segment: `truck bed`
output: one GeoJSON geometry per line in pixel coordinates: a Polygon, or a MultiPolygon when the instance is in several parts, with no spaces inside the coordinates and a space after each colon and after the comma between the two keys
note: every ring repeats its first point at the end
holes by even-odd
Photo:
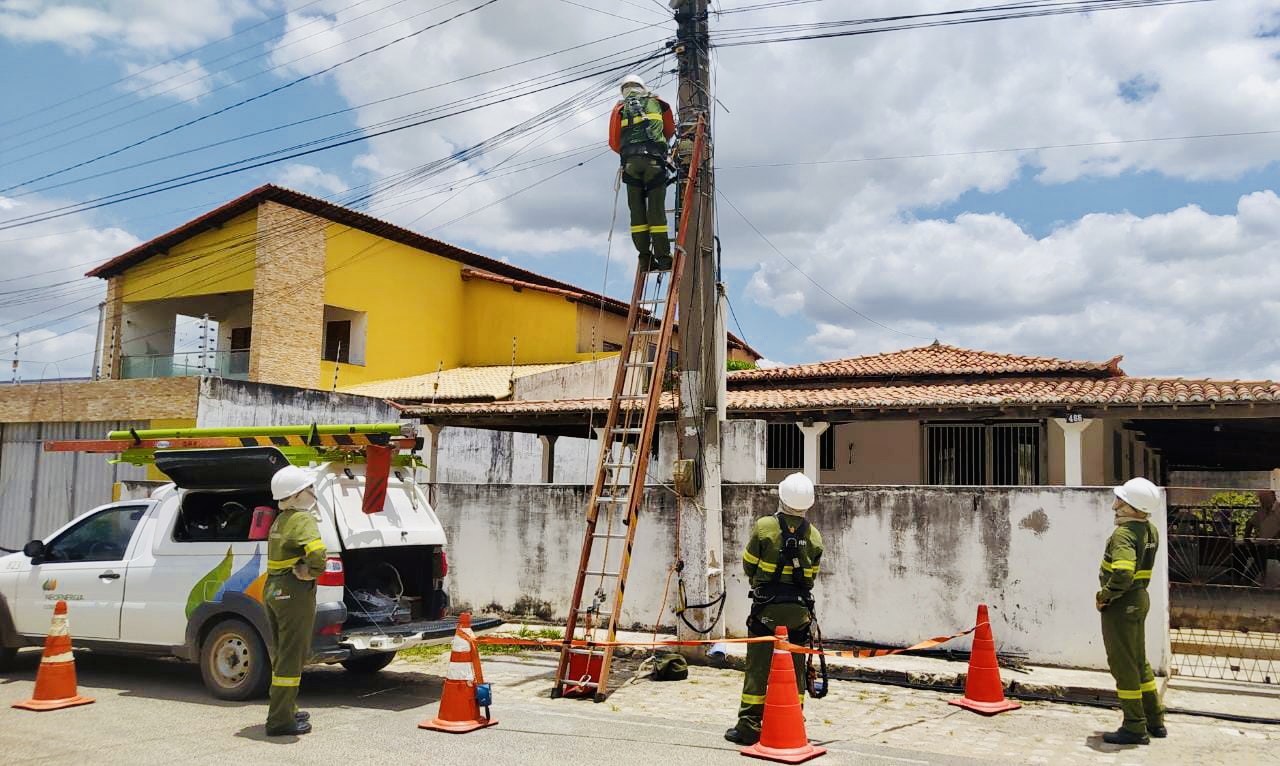
{"type": "MultiPolygon", "coordinates": [[[[355,651],[373,650],[378,651],[388,651],[420,643],[437,642],[451,638],[456,632],[458,621],[457,617],[448,617],[441,620],[419,620],[402,624],[361,626],[344,630],[339,643],[355,651]]],[[[495,628],[504,623],[502,619],[494,617],[473,617],[471,630],[478,632],[495,628]]]]}

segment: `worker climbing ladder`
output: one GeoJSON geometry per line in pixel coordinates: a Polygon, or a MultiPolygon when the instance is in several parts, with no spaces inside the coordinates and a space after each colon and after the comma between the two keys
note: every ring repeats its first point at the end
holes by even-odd
{"type": "Polygon", "coordinates": [[[685,241],[689,220],[683,213],[691,209],[697,177],[704,157],[705,123],[700,117],[694,128],[694,139],[683,183],[673,261],[669,272],[637,269],[624,340],[601,443],[598,466],[588,506],[581,555],[552,696],[592,696],[597,702],[605,699],[613,650],[607,644],[616,638],[652,442],[662,400],[675,317],[675,303],[685,258],[685,241]]]}

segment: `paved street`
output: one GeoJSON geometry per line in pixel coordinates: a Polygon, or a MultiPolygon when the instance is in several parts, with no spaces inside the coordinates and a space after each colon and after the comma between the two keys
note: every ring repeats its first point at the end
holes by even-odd
{"type": "MultiPolygon", "coordinates": [[[[360,678],[335,668],[317,668],[304,675],[302,702],[313,714],[316,731],[294,742],[263,737],[264,704],[221,703],[206,695],[194,666],[168,661],[79,656],[80,693],[98,698],[95,705],[39,715],[6,708],[30,695],[38,653],[27,652],[18,672],[0,679],[0,701],[4,707],[0,744],[6,763],[170,764],[175,763],[385,763],[389,759],[448,764],[545,764],[607,760],[608,764],[653,766],[655,762],[729,764],[745,762],[720,736],[732,719],[741,675],[734,671],[694,667],[687,682],[659,683],[632,677],[633,663],[614,676],[620,685],[610,700],[602,704],[548,699],[553,658],[546,654],[485,654],[484,668],[495,689],[497,727],[461,736],[418,730],[416,723],[433,715],[440,690],[441,658],[400,660],[378,676],[360,678]]],[[[810,736],[831,749],[824,763],[887,765],[892,764],[1231,764],[1280,763],[1280,727],[1232,724],[1204,718],[1172,717],[1170,738],[1146,748],[1119,749],[1101,744],[1098,734],[1115,726],[1116,713],[1092,708],[1036,703],[996,718],[983,718],[945,704],[945,694],[841,681],[827,698],[809,703],[810,736]]]]}

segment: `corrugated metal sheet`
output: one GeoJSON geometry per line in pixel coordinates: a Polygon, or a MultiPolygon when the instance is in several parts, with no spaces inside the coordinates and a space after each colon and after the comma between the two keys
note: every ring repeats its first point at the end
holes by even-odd
{"type": "Polygon", "coordinates": [[[102,438],[108,431],[146,426],[145,421],[109,421],[105,422],[4,424],[0,433],[0,547],[19,548],[33,537],[44,536],[87,510],[111,501],[113,482],[146,478],[146,468],[126,465],[111,465],[105,455],[69,453],[45,453],[41,442],[51,439],[102,438]]]}

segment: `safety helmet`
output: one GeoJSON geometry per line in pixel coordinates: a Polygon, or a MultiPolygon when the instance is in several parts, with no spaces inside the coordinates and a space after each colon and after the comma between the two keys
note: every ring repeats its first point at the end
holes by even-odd
{"type": "Polygon", "coordinates": [[[812,507],[815,501],[814,483],[805,475],[801,473],[793,473],[785,478],[779,485],[779,496],[783,505],[790,509],[798,511],[805,511],[812,507]]]}
{"type": "Polygon", "coordinates": [[[621,90],[625,91],[632,87],[637,87],[643,90],[646,88],[645,84],[642,78],[635,74],[630,74],[623,78],[620,85],[621,90]]]}
{"type": "Polygon", "coordinates": [[[1162,506],[1162,500],[1159,488],[1146,478],[1137,477],[1129,480],[1122,485],[1114,489],[1114,493],[1119,499],[1135,509],[1147,514],[1151,514],[1159,510],[1162,506]]]}
{"type": "Polygon", "coordinates": [[[291,497],[312,486],[315,480],[315,475],[310,471],[296,466],[288,465],[274,474],[271,480],[271,490],[273,499],[279,501],[291,497]]]}

